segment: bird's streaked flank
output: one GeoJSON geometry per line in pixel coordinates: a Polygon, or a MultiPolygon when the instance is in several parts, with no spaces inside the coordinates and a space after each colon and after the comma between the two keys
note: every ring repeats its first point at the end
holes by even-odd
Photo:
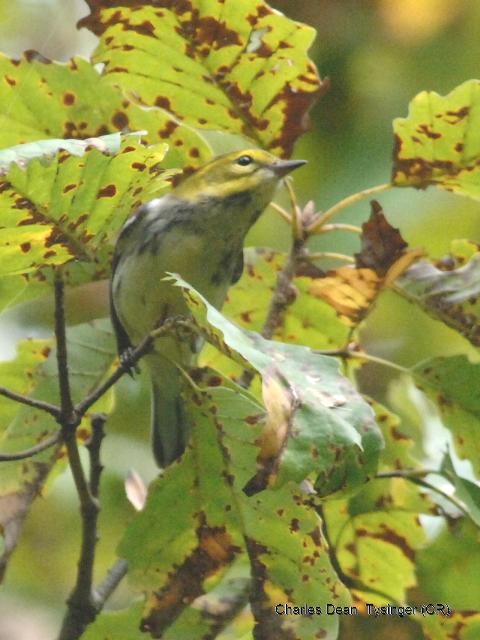
{"type": "MultiPolygon", "coordinates": [[[[247,150],[220,156],[204,166],[163,197],[142,205],[123,227],[115,249],[111,285],[111,313],[120,355],[137,343],[149,332],[169,317],[188,316],[188,309],[178,288],[163,280],[167,272],[177,273],[197,290],[215,307],[222,308],[229,287],[239,279],[243,269],[243,242],[248,231],[269,203],[280,180],[292,170],[303,165],[304,161],[283,161],[263,150],[247,150]]],[[[165,467],[183,453],[188,435],[188,423],[182,400],[182,376],[175,362],[185,369],[192,366],[201,345],[192,339],[181,339],[170,335],[156,340],[155,351],[144,358],[152,380],[152,430],[154,454],[160,466],[165,467]]]]}

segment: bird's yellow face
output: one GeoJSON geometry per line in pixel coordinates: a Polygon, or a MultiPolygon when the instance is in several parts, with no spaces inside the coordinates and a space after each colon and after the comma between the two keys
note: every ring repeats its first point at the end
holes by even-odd
{"type": "Polygon", "coordinates": [[[294,169],[305,164],[305,161],[284,161],[265,151],[256,149],[251,149],[230,153],[218,157],[201,168],[194,174],[185,179],[175,190],[175,195],[190,201],[194,200],[198,197],[209,197],[223,199],[236,194],[250,193],[260,206],[266,206],[273,196],[275,189],[281,178],[294,169]]]}

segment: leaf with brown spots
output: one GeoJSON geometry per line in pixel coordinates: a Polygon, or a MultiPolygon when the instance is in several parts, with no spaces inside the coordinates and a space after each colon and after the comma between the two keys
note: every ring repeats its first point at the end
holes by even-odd
{"type": "Polygon", "coordinates": [[[132,521],[120,546],[119,554],[129,560],[130,580],[136,589],[150,593],[142,627],[151,631],[155,637],[176,638],[184,615],[189,615],[187,607],[192,601],[197,608],[198,596],[222,583],[225,568],[234,563],[232,570],[242,568],[241,576],[251,575],[250,603],[255,620],[257,638],[268,637],[265,630],[274,626],[277,638],[288,640],[295,629],[296,637],[313,638],[319,632],[333,638],[338,629],[338,618],[324,616],[297,616],[294,621],[277,615],[272,607],[278,602],[294,604],[305,601],[335,602],[342,606],[348,603],[348,595],[331,568],[322,535],[318,516],[305,503],[302,495],[288,486],[247,499],[242,489],[255,468],[256,449],[254,445],[262,426],[250,418],[262,412],[262,408],[250,399],[247,393],[227,382],[230,388],[222,386],[207,387],[210,373],[197,373],[194,387],[187,391],[192,428],[190,442],[185,453],[177,463],[169,467],[150,487],[146,507],[132,521]]]}
{"type": "Polygon", "coordinates": [[[474,640],[480,636],[480,612],[476,610],[468,611],[456,611],[449,617],[445,617],[441,615],[429,615],[422,617],[419,621],[423,629],[425,640],[474,640]]]}
{"type": "MultiPolygon", "coordinates": [[[[277,428],[277,459],[269,460],[268,486],[280,486],[291,480],[300,482],[312,472],[318,479],[317,490],[323,495],[338,492],[354,490],[375,472],[379,453],[383,442],[370,408],[348,380],[340,374],[338,362],[333,358],[316,354],[307,348],[266,340],[259,335],[239,328],[206,302],[202,296],[180,278],[175,277],[176,285],[182,287],[185,300],[195,321],[209,342],[240,365],[257,371],[264,381],[273,377],[277,388],[288,390],[289,403],[287,420],[282,403],[270,403],[270,416],[263,436],[267,443],[275,442],[272,432],[277,428]]],[[[256,444],[262,447],[261,437],[256,444]]]]}
{"type": "Polygon", "coordinates": [[[395,289],[408,300],[417,304],[430,315],[458,332],[476,347],[480,346],[480,255],[479,246],[475,243],[458,240],[452,243],[451,253],[443,258],[434,262],[423,260],[414,265],[396,282],[395,289]]]}
{"type": "MultiPolygon", "coordinates": [[[[279,273],[285,264],[286,255],[270,249],[249,247],[244,250],[244,268],[242,277],[236,285],[229,290],[227,299],[223,309],[224,314],[246,329],[260,332],[267,316],[271,296],[279,273]]],[[[342,347],[348,339],[349,328],[339,322],[335,312],[326,302],[307,293],[313,280],[311,275],[298,275],[294,280],[294,287],[299,294],[288,308],[282,324],[275,333],[274,338],[286,343],[307,345],[314,349],[332,349],[342,347]]],[[[228,376],[237,377],[242,373],[241,367],[210,345],[206,345],[200,356],[201,364],[211,366],[228,376]]]]}
{"type": "Polygon", "coordinates": [[[371,217],[362,227],[362,251],[355,255],[356,267],[345,266],[329,271],[325,276],[314,279],[309,288],[310,294],[323,300],[333,307],[341,321],[350,326],[356,326],[368,315],[382,291],[391,286],[411,265],[423,252],[416,250],[407,250],[407,244],[396,229],[389,224],[378,201],[371,201],[371,217]]]}
{"type": "Polygon", "coordinates": [[[441,96],[432,91],[422,91],[411,101],[408,118],[397,118],[394,122],[395,141],[393,173],[392,180],[396,186],[411,186],[422,189],[432,185],[480,200],[480,140],[477,134],[480,123],[480,80],[470,80],[458,86],[445,96],[441,96]]]}
{"type": "Polygon", "coordinates": [[[478,436],[480,428],[480,364],[471,362],[464,356],[433,358],[414,367],[412,371],[416,385],[434,401],[439,411],[445,426],[451,431],[456,451],[461,458],[470,460],[477,477],[480,477],[480,440],[478,436]]]}
{"type": "Polygon", "coordinates": [[[44,280],[52,274],[46,267],[72,262],[65,269],[65,280],[71,284],[105,277],[109,274],[111,257],[110,241],[129,214],[144,200],[149,199],[167,187],[168,172],[160,174],[156,167],[163,159],[166,149],[165,144],[149,147],[130,142],[129,137],[124,138],[120,146],[119,133],[113,140],[109,135],[106,141],[98,139],[91,145],[79,144],[76,150],[83,155],[78,156],[62,150],[46,163],[42,157],[44,151],[42,144],[38,143],[40,158],[34,158],[25,166],[12,165],[9,171],[0,179],[0,276],[28,275],[33,279],[44,280]],[[137,171],[131,166],[140,162],[146,166],[146,171],[137,171]],[[117,153],[110,153],[117,142],[119,147],[117,153]],[[98,151],[97,146],[106,144],[105,151],[98,151]]]}
{"type": "Polygon", "coordinates": [[[431,505],[401,479],[374,481],[348,501],[325,502],[324,511],[331,542],[342,570],[351,580],[356,596],[360,601],[378,604],[390,604],[394,602],[405,602],[408,590],[416,585],[416,554],[425,545],[426,537],[419,519],[419,513],[432,513],[431,505]]]}
{"type": "MultiPolygon", "coordinates": [[[[248,600],[249,580],[248,565],[244,562],[236,562],[222,579],[222,581],[201,598],[196,599],[192,606],[186,606],[175,622],[166,629],[162,636],[163,640],[189,639],[195,629],[195,640],[212,640],[218,637],[228,628],[228,633],[232,634],[232,626],[235,630],[233,638],[241,638],[250,631],[253,625],[252,616],[248,612],[245,605],[248,600]]],[[[135,604],[124,610],[102,612],[88,628],[84,635],[84,640],[105,640],[109,638],[126,638],[130,640],[141,639],[145,637],[138,629],[144,604],[136,600],[135,604]]]]}
{"type": "Polygon", "coordinates": [[[290,155],[295,141],[308,127],[308,112],[317,97],[327,89],[327,83],[320,80],[314,65],[306,53],[316,33],[311,27],[290,20],[260,0],[211,0],[207,2],[163,0],[154,4],[135,0],[114,0],[106,5],[96,0],[89,0],[91,13],[79,22],[99,36],[100,42],[94,54],[94,61],[105,64],[106,80],[130,94],[136,95],[145,104],[161,108],[195,127],[204,127],[243,135],[283,156],[290,155]]]}
{"type": "MultiPolygon", "coordinates": [[[[65,461],[58,447],[53,447],[29,459],[0,463],[0,533],[4,540],[0,547],[0,574],[2,574],[8,560],[18,541],[24,520],[34,499],[42,494],[42,488],[51,470],[65,461]]],[[[116,358],[114,340],[107,321],[78,326],[68,331],[67,335],[70,371],[70,384],[74,401],[78,401],[94,389],[110,370],[116,358]]],[[[59,405],[56,354],[49,341],[27,341],[18,345],[18,357],[13,361],[0,363],[0,378],[4,386],[20,393],[55,404],[59,405]]],[[[27,449],[52,436],[59,427],[52,416],[0,396],[0,453],[10,453],[27,449]]],[[[108,412],[111,406],[108,394],[92,410],[108,412]]],[[[89,431],[89,414],[81,428],[84,433],[89,431]]]]}
{"type": "MultiPolygon", "coordinates": [[[[161,109],[146,109],[134,101],[129,100],[87,61],[81,58],[75,58],[66,63],[57,63],[38,56],[26,55],[20,60],[13,60],[0,53],[0,102],[4,107],[0,116],[0,148],[39,141],[46,138],[75,139],[80,146],[85,138],[94,138],[115,132],[146,130],[145,140],[152,144],[160,142],[169,142],[171,149],[168,160],[168,167],[195,167],[211,158],[211,151],[204,139],[190,127],[161,109]]],[[[44,148],[50,143],[41,142],[44,148]]]]}

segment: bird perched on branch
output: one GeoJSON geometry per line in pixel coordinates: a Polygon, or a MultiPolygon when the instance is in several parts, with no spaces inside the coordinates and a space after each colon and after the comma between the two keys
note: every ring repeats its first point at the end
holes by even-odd
{"type": "MultiPolygon", "coordinates": [[[[177,273],[217,308],[221,308],[230,286],[240,278],[243,268],[243,244],[246,234],[272,199],[277,185],[286,174],[306,163],[302,160],[283,161],[263,150],[247,150],[220,156],[205,165],[184,180],[166,195],[145,204],[124,224],[115,247],[111,285],[111,313],[120,355],[137,344],[152,330],[170,317],[189,315],[181,291],[165,278],[167,272],[177,273]]],[[[183,368],[193,367],[199,346],[177,336],[169,335],[156,339],[154,350],[144,358],[152,381],[152,433],[154,453],[159,466],[166,467],[184,452],[188,435],[188,421],[182,398],[182,376],[176,364],[183,368]]]]}

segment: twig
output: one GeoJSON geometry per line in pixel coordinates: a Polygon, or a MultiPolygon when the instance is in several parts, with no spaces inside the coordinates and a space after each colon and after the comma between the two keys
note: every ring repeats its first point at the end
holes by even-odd
{"type": "Polygon", "coordinates": [[[100,611],[110,596],[115,590],[127,573],[128,568],[128,564],[126,560],[120,559],[112,566],[104,580],[98,585],[94,591],[93,596],[94,603],[97,611],[100,611]]]}
{"type": "Polygon", "coordinates": [[[330,537],[328,525],[322,505],[317,504],[314,508],[320,518],[323,535],[325,539],[330,562],[338,577],[347,587],[352,588],[354,584],[354,579],[346,574],[344,572],[338,560],[335,547],[330,537]]]}
{"type": "Polygon", "coordinates": [[[355,225],[344,223],[334,223],[332,224],[328,224],[322,225],[321,229],[319,229],[317,233],[325,233],[333,231],[346,231],[357,234],[362,234],[362,228],[355,225]]]}
{"type": "Polygon", "coordinates": [[[59,407],[50,403],[23,395],[15,392],[4,387],[0,386],[0,395],[25,405],[47,412],[58,420],[60,416],[61,411],[59,407]]]}
{"type": "Polygon", "coordinates": [[[366,353],[367,352],[345,349],[335,349],[331,350],[315,350],[315,353],[328,356],[337,357],[344,359],[351,359],[353,358],[381,365],[406,374],[412,374],[411,370],[386,359],[366,353]]]}
{"type": "Polygon", "coordinates": [[[90,472],[89,485],[91,494],[94,498],[98,498],[99,492],[100,479],[103,468],[100,458],[100,454],[101,444],[105,436],[104,429],[106,421],[106,416],[103,414],[94,414],[91,419],[92,429],[92,436],[86,447],[89,453],[90,463],[90,472]]]}
{"type": "Polygon", "coordinates": [[[452,504],[467,517],[470,518],[471,516],[468,510],[456,497],[446,493],[434,485],[423,479],[423,476],[434,474],[445,477],[441,471],[435,470],[407,470],[401,470],[382,472],[380,472],[373,478],[378,479],[401,478],[436,493],[452,504]]]}
{"type": "Polygon", "coordinates": [[[78,423],[74,416],[74,411],[70,388],[68,362],[64,304],[64,283],[59,269],[56,273],[54,285],[55,301],[55,334],[57,347],[56,351],[60,393],[61,407],[61,420],[62,426],[67,427],[67,423],[70,429],[75,429],[78,423]]]}
{"type": "Polygon", "coordinates": [[[96,389],[75,406],[75,411],[78,415],[83,416],[93,404],[125,374],[130,371],[139,360],[150,350],[153,343],[156,338],[160,337],[166,333],[171,332],[180,321],[173,319],[172,322],[166,322],[160,327],[149,333],[133,350],[128,353],[126,357],[122,358],[121,363],[115,371],[96,389]]]}
{"type": "Polygon", "coordinates": [[[264,338],[268,339],[272,338],[277,328],[281,323],[287,308],[293,301],[291,286],[296,270],[298,260],[303,250],[306,241],[305,237],[294,240],[289,256],[285,265],[278,275],[275,289],[270,304],[267,316],[261,333],[264,338]]]}
{"type": "Polygon", "coordinates": [[[209,629],[202,636],[202,640],[215,640],[221,633],[244,608],[248,602],[251,589],[251,580],[239,578],[228,582],[228,595],[225,597],[216,597],[212,594],[207,594],[198,598],[195,604],[202,612],[204,621],[209,629]]]}
{"type": "Polygon", "coordinates": [[[270,206],[289,224],[293,223],[290,214],[282,207],[276,203],[271,201],[270,206]]]}
{"type": "Polygon", "coordinates": [[[302,257],[308,260],[313,260],[330,259],[343,261],[347,262],[352,263],[354,262],[354,258],[348,255],[334,252],[310,252],[308,253],[304,253],[302,257]]]}
{"type": "Polygon", "coordinates": [[[327,545],[327,549],[331,565],[341,582],[349,589],[375,594],[385,599],[390,602],[392,599],[391,595],[370,585],[366,584],[358,578],[354,578],[344,572],[338,560],[336,548],[331,539],[328,525],[322,505],[315,504],[314,508],[321,520],[322,532],[327,545]]]}
{"type": "Polygon", "coordinates": [[[59,443],[61,439],[61,429],[57,433],[34,446],[28,449],[19,452],[0,454],[0,462],[20,460],[31,457],[59,443]]]}
{"type": "Polygon", "coordinates": [[[354,204],[370,197],[374,194],[388,190],[393,186],[391,183],[385,183],[359,192],[351,195],[343,199],[334,205],[315,220],[306,230],[309,235],[315,234],[319,233],[326,223],[339,212],[354,204]]]}
{"type": "Polygon", "coordinates": [[[98,538],[97,533],[97,523],[99,511],[98,495],[100,478],[102,467],[100,460],[100,448],[104,435],[103,430],[105,422],[105,416],[98,414],[92,417],[92,436],[88,446],[90,462],[90,482],[87,483],[80,459],[76,438],[75,431],[71,430],[66,432],[65,437],[69,460],[80,501],[82,520],[82,537],[81,550],[78,565],[76,583],[67,601],[68,608],[60,630],[59,640],[76,640],[81,637],[85,629],[95,618],[99,610],[94,599],[92,589],[95,549],[98,538]]]}

